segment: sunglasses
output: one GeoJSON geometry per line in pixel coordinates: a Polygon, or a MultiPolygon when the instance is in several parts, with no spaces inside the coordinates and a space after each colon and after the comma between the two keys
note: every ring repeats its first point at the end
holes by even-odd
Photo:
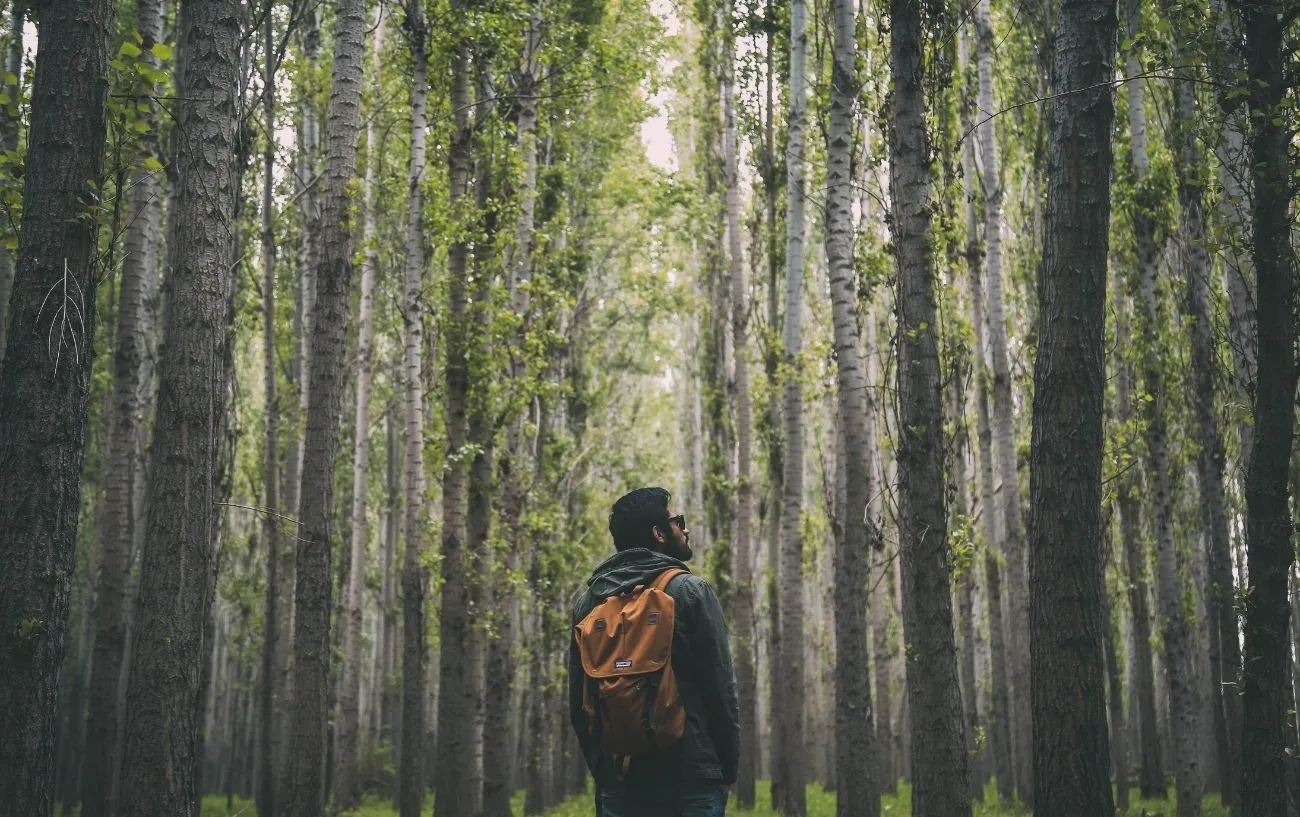
{"type": "Polygon", "coordinates": [[[669,518],[669,522],[676,525],[681,530],[686,530],[686,520],[684,514],[680,514],[669,518]]]}

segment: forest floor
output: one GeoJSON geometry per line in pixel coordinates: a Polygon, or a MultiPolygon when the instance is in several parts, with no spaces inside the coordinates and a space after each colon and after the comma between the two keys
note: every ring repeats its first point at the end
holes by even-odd
{"type": "MultiPolygon", "coordinates": [[[[203,799],[202,817],[255,817],[256,811],[253,802],[236,798],[230,801],[221,796],[210,796],[203,799]]],[[[1118,812],[1119,817],[1174,817],[1174,800],[1139,800],[1135,789],[1128,812],[1118,812]]],[[[807,797],[808,817],[835,817],[835,795],[814,784],[809,787],[807,797]]],[[[900,784],[897,795],[887,795],[882,800],[881,817],[908,817],[911,812],[911,789],[905,784],[900,784]]],[[[727,812],[733,817],[775,817],[766,783],[759,783],[757,806],[752,810],[738,808],[733,796],[727,812]]],[[[975,803],[975,817],[1027,817],[1028,811],[996,804],[990,788],[986,801],[975,803]]],[[[584,796],[572,800],[548,812],[546,817],[592,817],[591,796],[584,796]]],[[[356,810],[347,813],[347,817],[397,817],[397,810],[389,802],[369,801],[356,810]]],[[[1222,807],[1218,795],[1206,795],[1204,805],[1204,817],[1226,817],[1227,811],[1222,807]]],[[[522,796],[518,796],[514,805],[514,812],[522,815],[522,796]]],[[[431,800],[422,812],[432,814],[431,800]]]]}

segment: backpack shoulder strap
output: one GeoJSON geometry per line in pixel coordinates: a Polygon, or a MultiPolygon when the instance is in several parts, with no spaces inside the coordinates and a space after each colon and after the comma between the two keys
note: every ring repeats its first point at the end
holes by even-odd
{"type": "Polygon", "coordinates": [[[679,575],[687,574],[691,571],[681,568],[668,568],[660,574],[650,586],[652,588],[661,592],[665,592],[666,588],[673,578],[679,575]]]}

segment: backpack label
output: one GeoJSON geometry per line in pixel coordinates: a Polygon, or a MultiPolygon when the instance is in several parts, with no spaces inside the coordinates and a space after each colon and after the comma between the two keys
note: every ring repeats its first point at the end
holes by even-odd
{"type": "Polygon", "coordinates": [[[615,665],[616,669],[625,669],[631,667],[632,661],[628,659],[621,659],[616,661],[615,665]]]}

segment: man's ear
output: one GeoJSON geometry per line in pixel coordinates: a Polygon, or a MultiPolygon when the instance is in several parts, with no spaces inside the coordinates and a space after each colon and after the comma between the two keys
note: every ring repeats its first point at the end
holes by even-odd
{"type": "Polygon", "coordinates": [[[663,531],[656,525],[652,527],[652,534],[657,543],[662,544],[666,543],[666,537],[663,531]]]}

